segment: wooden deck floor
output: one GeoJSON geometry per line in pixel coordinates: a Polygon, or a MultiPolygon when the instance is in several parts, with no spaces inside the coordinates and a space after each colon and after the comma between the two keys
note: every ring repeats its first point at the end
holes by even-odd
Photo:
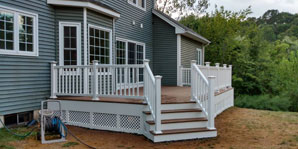
{"type": "MultiPolygon", "coordinates": [[[[161,94],[162,102],[163,104],[168,103],[168,104],[173,103],[181,103],[190,102],[191,87],[178,87],[172,86],[174,87],[168,86],[163,86],[162,89],[162,96],[161,94]]],[[[118,103],[137,104],[145,104],[142,99],[132,99],[120,98],[116,98],[98,97],[101,99],[97,101],[92,100],[92,97],[78,97],[62,96],[57,98],[59,99],[57,100],[72,100],[81,101],[100,102],[105,102],[118,103]]],[[[140,94],[143,95],[142,90],[140,90],[140,94]]]]}

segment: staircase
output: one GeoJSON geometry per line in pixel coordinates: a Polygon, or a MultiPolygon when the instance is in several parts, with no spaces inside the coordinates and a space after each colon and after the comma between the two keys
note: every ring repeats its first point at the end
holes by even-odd
{"type": "Polygon", "coordinates": [[[191,102],[178,103],[174,103],[162,104],[161,109],[161,129],[162,133],[158,134],[154,133],[155,122],[154,122],[150,111],[143,111],[145,122],[145,136],[155,142],[175,141],[180,140],[195,139],[204,138],[217,137],[217,130],[211,130],[207,128],[208,124],[208,120],[205,116],[201,109],[197,108],[196,102],[189,101],[191,102]]]}

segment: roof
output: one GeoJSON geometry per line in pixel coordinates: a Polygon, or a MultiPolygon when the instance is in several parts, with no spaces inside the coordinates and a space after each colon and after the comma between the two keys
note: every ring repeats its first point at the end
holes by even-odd
{"type": "Polygon", "coordinates": [[[120,17],[120,13],[115,10],[109,6],[102,3],[102,2],[95,0],[47,0],[48,5],[49,4],[63,6],[83,7],[105,14],[109,16],[118,18],[120,17]]]}
{"type": "Polygon", "coordinates": [[[207,44],[211,43],[210,41],[196,32],[182,24],[172,18],[164,13],[158,10],[154,9],[152,11],[153,15],[154,14],[171,25],[176,28],[176,33],[178,34],[182,34],[188,37],[201,42],[205,44],[207,44]]]}

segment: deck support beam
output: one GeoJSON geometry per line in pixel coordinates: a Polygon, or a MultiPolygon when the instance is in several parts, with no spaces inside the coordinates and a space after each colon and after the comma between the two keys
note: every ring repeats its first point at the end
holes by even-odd
{"type": "Polygon", "coordinates": [[[215,115],[215,100],[214,89],[214,85],[216,77],[214,76],[209,76],[208,79],[209,84],[208,95],[208,129],[213,130],[217,129],[215,127],[215,121],[214,123],[215,115]]]}

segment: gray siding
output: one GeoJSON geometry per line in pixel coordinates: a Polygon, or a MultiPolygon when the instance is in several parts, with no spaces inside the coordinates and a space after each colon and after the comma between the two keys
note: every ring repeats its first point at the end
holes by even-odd
{"type": "Polygon", "coordinates": [[[154,74],[163,76],[162,81],[162,85],[177,85],[177,36],[175,33],[175,28],[171,26],[167,23],[156,16],[153,15],[153,36],[154,50],[153,54],[154,60],[153,61],[154,74]]]}
{"type": "Polygon", "coordinates": [[[98,0],[105,4],[111,7],[122,15],[121,16],[120,18],[116,20],[116,37],[118,37],[136,41],[145,43],[146,45],[146,58],[151,60],[151,65],[152,63],[153,50],[152,33],[152,10],[154,3],[153,5],[154,0],[146,0],[146,11],[144,11],[128,3],[128,0],[98,0]],[[132,24],[133,19],[136,23],[136,25],[132,25],[132,24]],[[140,27],[141,22],[144,26],[145,27],[141,28],[140,27]]]}
{"type": "Polygon", "coordinates": [[[55,34],[54,15],[54,10],[51,6],[47,5],[46,0],[0,0],[0,5],[21,10],[38,14],[39,32],[39,57],[22,56],[18,56],[0,55],[0,115],[2,115],[33,110],[40,109],[40,101],[44,100],[50,96],[50,61],[55,60],[55,39],[54,32],[55,34]]]}
{"type": "Polygon", "coordinates": [[[190,68],[191,59],[192,60],[196,60],[198,59],[198,55],[197,48],[202,48],[202,55],[204,55],[204,50],[203,52],[202,44],[199,42],[183,36],[181,36],[181,65],[186,68],[190,68]]]}

